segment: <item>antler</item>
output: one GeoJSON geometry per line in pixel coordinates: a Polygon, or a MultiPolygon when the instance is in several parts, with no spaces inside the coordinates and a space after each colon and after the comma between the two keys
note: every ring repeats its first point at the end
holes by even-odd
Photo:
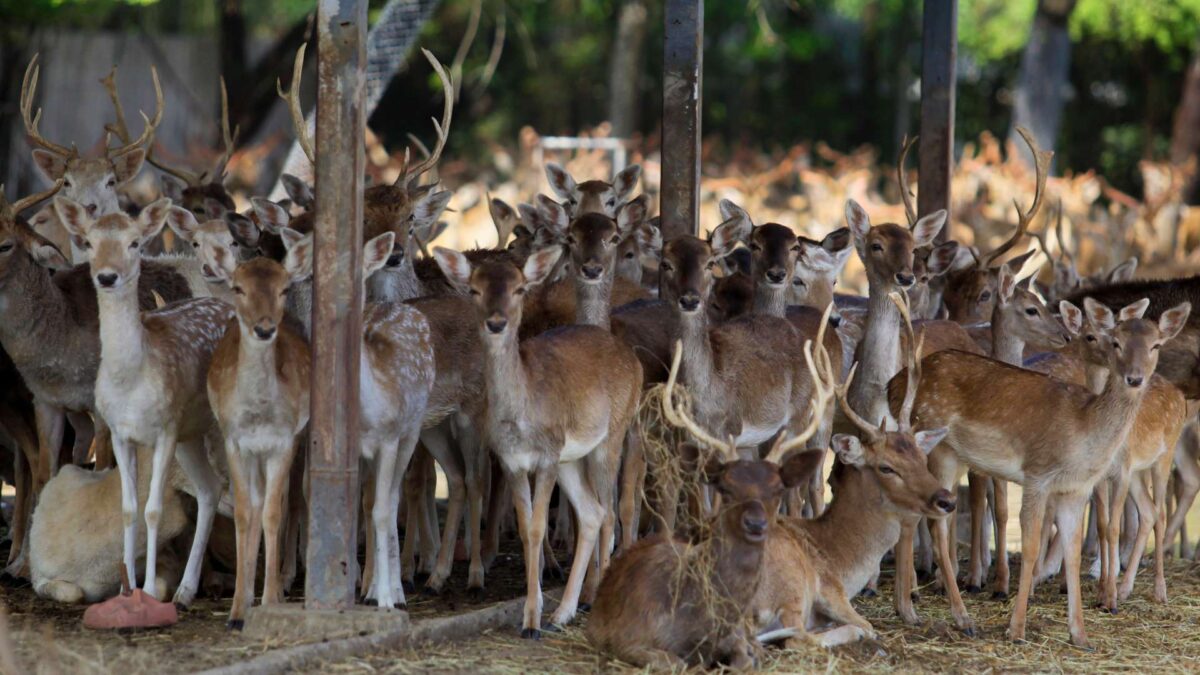
{"type": "Polygon", "coordinates": [[[852,367],[844,383],[836,388],[836,393],[840,406],[847,418],[861,431],[868,443],[878,442],[884,438],[881,428],[863,418],[852,408],[847,399],[847,393],[855,375],[859,364],[855,362],[852,367]]]}
{"type": "Polygon", "coordinates": [[[777,463],[789,452],[804,445],[818,430],[836,388],[836,379],[828,353],[824,346],[824,338],[833,306],[831,301],[823,314],[821,325],[815,340],[816,344],[814,357],[813,339],[806,341],[804,347],[805,361],[812,378],[814,388],[809,422],[805,429],[795,436],[785,439],[782,433],[765,458],[765,461],[777,463]]]}
{"type": "Polygon", "coordinates": [[[40,106],[35,114],[32,114],[32,107],[40,73],[40,68],[37,64],[40,54],[35,54],[26,69],[23,80],[20,101],[20,109],[26,132],[32,142],[46,150],[68,159],[78,157],[78,150],[74,147],[68,148],[50,141],[41,135],[38,128],[42,112],[40,106]]]}
{"type": "Polygon", "coordinates": [[[912,200],[913,196],[909,189],[905,167],[907,155],[912,146],[918,141],[919,136],[915,136],[909,139],[906,134],[902,141],[902,147],[897,164],[897,173],[898,181],[909,227],[911,227],[917,222],[917,211],[912,200]]]}
{"type": "MultiPolygon", "coordinates": [[[[109,94],[115,113],[116,121],[112,124],[105,125],[106,131],[115,136],[131,150],[139,144],[131,142],[124,112],[120,99],[118,86],[116,81],[117,67],[114,65],[108,76],[102,79],[101,83],[109,94]]],[[[201,176],[165,165],[153,157],[153,148],[152,144],[147,149],[146,161],[163,172],[175,176],[190,186],[198,185],[201,181],[201,176]]],[[[163,98],[156,70],[152,66],[152,76],[156,93],[156,100],[161,111],[163,98]]],[[[117,156],[121,153],[105,149],[112,156],[117,156]]]]}
{"type": "MultiPolygon", "coordinates": [[[[152,79],[155,92],[156,104],[155,116],[152,121],[144,112],[139,111],[144,121],[144,127],[141,136],[132,142],[128,140],[128,131],[125,129],[125,136],[121,139],[125,145],[110,149],[105,149],[106,155],[111,158],[118,157],[133,151],[141,147],[147,147],[147,156],[149,156],[154,134],[161,123],[164,112],[164,99],[156,67],[151,66],[152,79]]],[[[119,123],[124,127],[123,110],[120,116],[119,123]]]]}
{"type": "Polygon", "coordinates": [[[1057,205],[1057,213],[1055,227],[1055,232],[1060,250],[1060,258],[1073,263],[1073,256],[1069,251],[1064,237],[1062,228],[1064,211],[1061,196],[1057,205]]]}
{"type": "Polygon", "coordinates": [[[33,194],[20,199],[13,203],[9,203],[5,195],[5,186],[0,183],[0,213],[6,216],[19,214],[22,211],[42,201],[51,197],[59,191],[64,183],[64,179],[62,177],[48,189],[42,192],[33,194]]]}
{"type": "Polygon", "coordinates": [[[316,154],[307,130],[307,125],[300,102],[300,86],[307,43],[303,43],[297,51],[293,69],[293,75],[289,90],[285,95],[280,81],[277,80],[277,94],[287,102],[298,142],[309,161],[315,166],[316,162],[316,154]]]}
{"type": "Polygon", "coordinates": [[[1013,248],[1026,233],[1042,203],[1049,169],[1050,162],[1053,156],[1053,151],[1041,151],[1031,133],[1024,127],[1015,128],[1028,145],[1035,159],[1036,184],[1034,200],[1028,211],[1022,212],[1020,205],[1014,200],[1014,204],[1018,213],[1018,228],[1007,241],[984,257],[981,266],[986,267],[1002,255],[1013,248]]]}
{"type": "Polygon", "coordinates": [[[676,383],[682,355],[682,342],[676,340],[670,373],[662,394],[662,402],[664,415],[668,422],[673,426],[686,429],[696,440],[715,449],[729,459],[736,459],[736,449],[732,441],[723,441],[710,434],[688,416],[682,407],[677,408],[674,399],[674,388],[676,383]]]}
{"type": "Polygon", "coordinates": [[[210,177],[214,180],[219,180],[226,174],[226,166],[234,151],[240,132],[240,126],[235,126],[232,132],[230,131],[228,97],[223,75],[220,79],[222,111],[221,124],[222,138],[224,146],[224,152],[215,163],[213,169],[203,177],[210,177]]]}
{"type": "Polygon", "coordinates": [[[418,165],[401,173],[394,184],[397,185],[406,180],[414,184],[421,176],[435,166],[439,160],[447,140],[451,122],[455,96],[455,90],[453,81],[437,58],[428,50],[423,48],[422,52],[437,74],[442,83],[445,100],[442,121],[432,120],[438,137],[432,153],[418,165]]]}
{"type": "Polygon", "coordinates": [[[914,406],[920,379],[920,355],[923,350],[923,346],[925,334],[923,330],[919,340],[914,334],[909,304],[907,296],[897,292],[893,292],[888,295],[900,312],[905,324],[910,349],[906,356],[907,364],[907,373],[906,390],[899,417],[897,420],[900,431],[907,432],[911,430],[912,411],[914,406]]]}

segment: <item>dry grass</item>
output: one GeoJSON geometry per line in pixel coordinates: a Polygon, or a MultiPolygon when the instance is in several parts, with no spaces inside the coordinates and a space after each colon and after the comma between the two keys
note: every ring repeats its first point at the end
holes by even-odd
{"type": "MultiPolygon", "coordinates": [[[[917,607],[926,623],[917,627],[906,626],[896,618],[891,606],[891,582],[886,576],[880,597],[857,599],[855,604],[879,631],[879,639],[832,650],[768,650],[760,664],[766,672],[1087,672],[1198,672],[1200,663],[1200,571],[1189,562],[1168,561],[1169,605],[1157,605],[1150,599],[1148,575],[1140,576],[1135,594],[1115,617],[1088,607],[1084,616],[1095,652],[1080,651],[1067,642],[1066,601],[1055,583],[1041,586],[1031,602],[1026,645],[1010,643],[1005,634],[1013,601],[997,602],[982,595],[965,598],[977,626],[976,637],[967,637],[955,629],[944,597],[926,590],[917,607]]],[[[587,642],[579,623],[561,634],[547,634],[541,642],[520,640],[515,629],[493,632],[467,642],[364,657],[326,664],[310,672],[449,673],[543,673],[639,672],[595,652],[587,642]]],[[[1095,598],[1093,582],[1084,583],[1085,599],[1095,598]]]]}

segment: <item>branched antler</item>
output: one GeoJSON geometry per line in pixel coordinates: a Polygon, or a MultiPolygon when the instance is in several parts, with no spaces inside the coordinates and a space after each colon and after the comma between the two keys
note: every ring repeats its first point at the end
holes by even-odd
{"type": "Polygon", "coordinates": [[[61,178],[48,189],[42,192],[29,195],[12,203],[8,203],[5,193],[5,186],[0,183],[0,215],[8,217],[14,216],[24,210],[40,202],[53,196],[60,190],[64,183],[65,179],[61,178]]]}
{"type": "MultiPolygon", "coordinates": [[[[116,119],[114,123],[105,125],[106,132],[117,137],[121,143],[125,144],[124,149],[120,148],[106,149],[110,157],[121,155],[139,146],[139,142],[132,141],[119,95],[119,91],[116,79],[118,67],[114,66],[109,74],[100,81],[110,96],[116,119]]],[[[188,185],[198,185],[200,180],[199,176],[163,164],[153,157],[153,141],[148,137],[146,161],[160,170],[181,179],[188,185]]],[[[152,67],[151,71],[156,97],[156,105],[157,111],[154,125],[155,129],[161,121],[164,99],[156,68],[152,67]]],[[[142,137],[146,137],[145,130],[142,137]]]]}
{"type": "Polygon", "coordinates": [[[915,136],[910,139],[906,135],[902,141],[902,147],[897,164],[897,176],[902,199],[905,207],[906,217],[910,228],[917,222],[917,211],[913,203],[913,195],[909,189],[906,172],[906,158],[912,146],[916,144],[919,136],[915,136]]]}
{"type": "Polygon", "coordinates": [[[670,373],[662,394],[663,410],[665,419],[673,426],[685,429],[698,441],[715,449],[728,460],[736,459],[737,455],[733,439],[722,441],[711,434],[694,421],[674,399],[674,391],[677,380],[682,354],[682,341],[676,340],[670,373]]]}
{"type": "Polygon", "coordinates": [[[394,184],[399,185],[406,181],[413,187],[422,175],[434,167],[439,160],[447,140],[451,122],[455,96],[455,87],[452,79],[438,60],[428,49],[421,49],[424,55],[438,75],[443,86],[444,102],[443,116],[440,123],[435,118],[433,122],[438,138],[432,153],[421,163],[401,173],[394,184]]]}
{"type": "Polygon", "coordinates": [[[888,296],[896,306],[902,316],[908,338],[909,351],[906,356],[907,366],[907,375],[905,395],[897,422],[901,432],[910,432],[912,427],[912,413],[920,381],[920,361],[925,337],[924,330],[918,339],[914,334],[910,309],[907,296],[898,292],[892,292],[888,296]]]}
{"type": "Polygon", "coordinates": [[[981,263],[981,267],[989,267],[994,261],[1014,247],[1027,232],[1042,203],[1050,164],[1053,156],[1053,151],[1041,151],[1030,131],[1023,127],[1015,128],[1028,145],[1035,159],[1036,184],[1034,200],[1028,211],[1023,211],[1014,198],[1014,204],[1018,213],[1018,228],[1009,239],[984,257],[981,263]]]}
{"type": "Polygon", "coordinates": [[[852,366],[845,382],[836,388],[836,394],[841,408],[846,417],[862,432],[864,438],[869,444],[877,442],[884,438],[882,428],[860,416],[851,406],[847,398],[847,393],[856,373],[859,364],[855,362],[852,366]]]}
{"type": "Polygon", "coordinates": [[[300,88],[305,54],[307,43],[301,45],[297,52],[293,68],[293,74],[288,93],[284,92],[281,82],[277,80],[277,93],[288,105],[298,143],[311,163],[315,166],[316,162],[316,154],[311,140],[308,134],[308,128],[300,101],[300,88]]]}
{"type": "Polygon", "coordinates": [[[231,134],[230,128],[229,111],[227,89],[223,75],[220,79],[222,109],[221,126],[222,138],[224,146],[224,152],[217,160],[212,170],[206,176],[218,182],[225,174],[227,165],[235,149],[240,131],[240,125],[234,127],[231,134]]]}
{"type": "Polygon", "coordinates": [[[825,310],[815,341],[809,339],[804,346],[804,357],[813,382],[813,390],[809,422],[801,432],[789,438],[785,438],[786,434],[782,433],[764,459],[769,462],[779,463],[788,452],[805,445],[817,431],[824,418],[830,402],[837,386],[836,377],[827,351],[824,345],[825,332],[828,326],[833,306],[831,301],[825,310]]]}
{"type": "Polygon", "coordinates": [[[41,68],[37,64],[40,54],[35,54],[26,69],[22,84],[20,100],[20,109],[25,129],[28,136],[33,143],[48,151],[65,158],[70,159],[78,157],[78,150],[73,146],[69,148],[52,142],[40,134],[38,127],[42,112],[40,107],[34,115],[32,108],[41,68]]]}

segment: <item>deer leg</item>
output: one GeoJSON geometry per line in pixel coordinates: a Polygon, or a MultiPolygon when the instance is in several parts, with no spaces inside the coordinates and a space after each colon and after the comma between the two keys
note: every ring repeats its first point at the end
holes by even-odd
{"type": "MultiPolygon", "coordinates": [[[[602,486],[589,485],[584,473],[586,459],[561,465],[557,474],[561,497],[570,502],[576,514],[577,526],[577,539],[575,553],[567,583],[563,591],[561,603],[552,616],[551,623],[556,626],[564,626],[574,618],[585,577],[592,562],[592,555],[605,514],[603,504],[593,491],[597,488],[604,490],[602,486]]],[[[592,452],[605,452],[602,447],[592,452]]],[[[604,462],[603,458],[596,457],[595,461],[604,462]]]]}
{"type": "Polygon", "coordinates": [[[363,585],[368,589],[368,596],[374,598],[381,609],[392,609],[398,601],[392,595],[391,579],[392,575],[389,544],[389,530],[396,527],[395,521],[388,522],[392,516],[391,496],[398,467],[398,444],[385,441],[376,443],[372,468],[374,497],[371,507],[371,522],[373,533],[369,555],[374,558],[374,567],[370,586],[363,585]]]}
{"type": "Polygon", "coordinates": [[[1155,576],[1155,586],[1154,595],[1156,602],[1167,604],[1167,594],[1165,578],[1164,559],[1169,543],[1165,537],[1166,519],[1167,486],[1172,463],[1171,458],[1166,457],[1157,464],[1152,470],[1153,495],[1155,507],[1155,550],[1154,554],[1155,576]]]}
{"type": "Polygon", "coordinates": [[[528,639],[540,639],[540,622],[542,603],[540,557],[545,529],[547,505],[540,504],[549,501],[549,493],[553,485],[553,473],[548,471],[537,472],[539,504],[535,507],[531,493],[528,473],[521,471],[511,474],[509,478],[517,519],[519,532],[523,545],[527,584],[527,594],[524,608],[521,637],[528,639]],[[536,522],[539,512],[542,518],[540,523],[536,522]]]}
{"type": "Polygon", "coordinates": [[[423,491],[424,473],[424,463],[428,455],[418,446],[418,450],[414,455],[404,479],[404,495],[406,506],[405,538],[401,554],[402,581],[411,590],[416,568],[416,553],[418,545],[422,543],[427,535],[427,519],[424,514],[424,495],[423,491]]]}
{"type": "Polygon", "coordinates": [[[1047,495],[1027,489],[1022,495],[1022,506],[1020,514],[1022,541],[1022,562],[1017,597],[1010,623],[1009,632],[1010,639],[1016,642],[1025,642],[1026,618],[1035,565],[1033,561],[1038,559],[1044,517],[1046,511],[1047,495]]]}
{"type": "Polygon", "coordinates": [[[1068,590],[1068,622],[1071,641],[1075,646],[1091,650],[1084,627],[1080,582],[1080,563],[1083,531],[1082,524],[1087,497],[1071,495],[1060,498],[1056,518],[1056,522],[1064,548],[1065,568],[1068,590]]]}
{"type": "Polygon", "coordinates": [[[122,514],[124,539],[123,546],[125,567],[131,586],[136,586],[137,577],[135,564],[136,558],[138,514],[137,465],[137,457],[133,444],[126,439],[114,435],[112,439],[114,453],[122,486],[122,514]]]}
{"type": "Polygon", "coordinates": [[[442,468],[447,481],[449,496],[446,521],[442,533],[442,539],[434,571],[426,583],[426,591],[436,594],[440,593],[451,572],[457,538],[467,497],[463,457],[456,447],[452,449],[447,426],[444,424],[421,433],[421,438],[426,448],[442,468]]]}
{"type": "MultiPolygon", "coordinates": [[[[1118,599],[1122,601],[1126,600],[1132,593],[1138,570],[1151,530],[1156,528],[1158,519],[1154,501],[1151,496],[1145,480],[1147,471],[1133,477],[1130,486],[1130,494],[1136,505],[1139,517],[1138,527],[1134,546],[1120,587],[1118,599]]],[[[1155,547],[1161,549],[1161,542],[1155,547]]]]}
{"type": "Polygon", "coordinates": [[[1001,479],[993,479],[994,491],[994,504],[993,508],[996,558],[996,571],[992,599],[1007,599],[1010,585],[1010,572],[1007,551],[1008,493],[1008,483],[1001,479]]]}
{"type": "Polygon", "coordinates": [[[640,439],[635,427],[631,426],[625,435],[625,447],[624,460],[621,472],[620,499],[619,507],[621,528],[620,551],[626,550],[636,542],[638,534],[638,508],[644,492],[644,480],[646,461],[640,439]]]}
{"type": "Polygon", "coordinates": [[[489,493],[489,501],[487,513],[487,525],[482,552],[482,562],[485,569],[489,569],[493,563],[499,551],[501,531],[510,499],[508,482],[504,478],[503,472],[498,462],[490,458],[490,453],[481,448],[481,454],[488,458],[491,474],[491,489],[489,493]]]}
{"type": "Polygon", "coordinates": [[[28,529],[32,498],[30,494],[30,484],[32,480],[32,474],[24,453],[19,450],[13,454],[14,464],[14,486],[16,491],[12,522],[10,530],[11,540],[11,546],[9,556],[6,562],[6,572],[17,569],[27,556],[25,549],[25,536],[28,529]]]}
{"type": "Polygon", "coordinates": [[[236,558],[236,568],[235,587],[228,624],[229,629],[240,630],[244,627],[245,614],[253,599],[253,583],[247,588],[248,577],[247,570],[255,565],[257,561],[250,561],[251,554],[248,547],[248,542],[250,527],[250,488],[248,481],[252,475],[248,467],[242,460],[234,442],[226,441],[226,452],[230,474],[230,480],[234,495],[234,511],[236,558]]]}
{"type": "Polygon", "coordinates": [[[87,463],[95,431],[91,418],[86,412],[67,412],[66,417],[74,432],[74,438],[72,450],[72,464],[79,466],[87,463]]]}
{"type": "Polygon", "coordinates": [[[282,567],[282,584],[285,594],[290,592],[297,575],[299,552],[299,537],[306,514],[306,506],[303,494],[303,479],[305,463],[304,449],[308,447],[305,437],[306,432],[302,432],[295,458],[289,476],[289,484],[287,501],[288,513],[282,567]]]}
{"type": "Polygon", "coordinates": [[[954,540],[951,530],[952,519],[947,517],[938,519],[932,523],[936,527],[935,546],[938,556],[938,565],[950,605],[952,615],[958,628],[968,635],[974,636],[974,627],[973,622],[969,616],[958,590],[956,575],[954,570],[951,550],[954,540]]]}
{"type": "Polygon", "coordinates": [[[174,429],[163,429],[156,441],[152,461],[152,469],[149,493],[145,504],[144,515],[147,529],[144,592],[154,597],[157,565],[158,533],[166,480],[166,474],[174,459],[176,441],[174,429]]]}
{"type": "Polygon", "coordinates": [[[39,458],[34,475],[34,489],[35,495],[40,493],[42,487],[57,473],[59,452],[62,442],[65,424],[64,412],[61,408],[35,400],[34,407],[39,443],[39,458]]]}
{"type": "Polygon", "coordinates": [[[1106,583],[1110,565],[1111,565],[1108,545],[1109,531],[1109,519],[1111,492],[1108,480],[1103,480],[1094,488],[1092,500],[1092,511],[1096,519],[1098,543],[1099,582],[1097,586],[1097,594],[1098,606],[1107,608],[1106,583]]]}
{"type": "Polygon", "coordinates": [[[266,459],[264,507],[262,519],[265,546],[264,585],[262,598],[263,604],[279,603],[283,601],[283,590],[280,579],[281,564],[280,549],[280,530],[285,512],[286,498],[291,463],[295,448],[292,446],[278,449],[266,459]]]}
{"type": "MultiPolygon", "coordinates": [[[[375,468],[365,461],[360,463],[360,476],[364,477],[361,482],[360,504],[361,508],[360,517],[370,524],[364,527],[364,548],[366,553],[359,583],[360,592],[366,605],[373,604],[378,599],[376,581],[376,550],[375,539],[376,533],[373,517],[376,500],[376,489],[377,481],[373,479],[376,474],[375,468]]],[[[373,451],[378,452],[379,448],[375,447],[373,451]]]]}
{"type": "Polygon", "coordinates": [[[197,506],[197,521],[183,577],[172,600],[181,607],[190,605],[200,585],[204,559],[222,490],[221,480],[212,466],[202,440],[191,440],[178,444],[176,455],[180,468],[193,485],[196,492],[197,506]]]}
{"type": "Polygon", "coordinates": [[[248,470],[249,498],[249,522],[246,546],[247,556],[245,568],[247,578],[244,608],[248,611],[253,602],[256,584],[257,565],[262,536],[262,513],[265,488],[262,467],[259,461],[251,457],[245,462],[248,470]]]}
{"type": "Polygon", "coordinates": [[[426,579],[433,574],[440,550],[440,543],[442,539],[439,528],[437,501],[436,497],[437,475],[437,465],[430,453],[426,452],[426,460],[423,466],[423,472],[424,476],[421,484],[422,506],[421,512],[424,516],[424,532],[428,532],[429,537],[421,536],[422,548],[420,559],[420,564],[417,574],[417,579],[426,579]]]}
{"type": "MultiPolygon", "coordinates": [[[[1185,526],[1187,514],[1194,502],[1197,494],[1200,490],[1200,465],[1191,452],[1177,452],[1175,458],[1175,483],[1177,490],[1177,504],[1168,524],[1164,541],[1166,545],[1174,541],[1175,537],[1182,532],[1185,526]]],[[[1191,552],[1186,533],[1183,533],[1183,541],[1180,551],[1181,558],[1189,558],[1191,552]]],[[[1188,433],[1183,436],[1191,444],[1193,433],[1188,433]]]]}
{"type": "Polygon", "coordinates": [[[465,535],[469,545],[469,570],[467,587],[469,591],[481,591],[484,586],[484,566],[482,560],[482,523],[485,494],[485,485],[490,467],[490,457],[473,425],[465,419],[459,425],[458,444],[464,461],[468,517],[465,535]]]}
{"type": "Polygon", "coordinates": [[[918,625],[922,622],[913,607],[912,600],[913,582],[915,575],[913,568],[914,558],[913,542],[916,530],[916,520],[907,518],[902,520],[899,539],[894,550],[896,563],[894,598],[895,609],[900,618],[906,623],[912,625],[918,625]]]}
{"type": "Polygon", "coordinates": [[[93,439],[92,453],[95,463],[94,467],[97,471],[115,467],[116,461],[113,452],[111,430],[99,414],[95,412],[93,420],[95,432],[93,439]]]}
{"type": "Polygon", "coordinates": [[[1112,482],[1113,487],[1109,510],[1108,529],[1106,534],[1108,553],[1107,575],[1104,579],[1104,595],[1109,611],[1114,614],[1118,612],[1118,579],[1121,570],[1119,550],[1121,532],[1123,528],[1125,504],[1131,488],[1133,479],[1128,468],[1122,468],[1112,482]]]}
{"type": "Polygon", "coordinates": [[[987,508],[987,477],[972,471],[968,475],[970,507],[971,541],[969,564],[969,572],[964,590],[968,593],[979,593],[986,579],[986,569],[984,563],[984,549],[987,545],[984,536],[984,518],[987,508]]]}
{"type": "Polygon", "coordinates": [[[827,578],[822,580],[816,604],[826,616],[835,622],[856,627],[864,631],[870,639],[875,637],[875,632],[871,623],[861,616],[849,601],[841,584],[836,578],[827,578]]]}

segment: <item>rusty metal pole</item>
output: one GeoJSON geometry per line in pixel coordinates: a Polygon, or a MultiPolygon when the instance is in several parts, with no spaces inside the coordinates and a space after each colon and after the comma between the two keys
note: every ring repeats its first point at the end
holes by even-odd
{"type": "Polygon", "coordinates": [[[703,0],[667,0],[665,10],[663,105],[662,128],[661,229],[665,240],[681,234],[697,234],[699,227],[701,120],[701,102],[703,55],[703,0]]]}
{"type": "MultiPolygon", "coordinates": [[[[950,185],[953,163],[955,104],[956,94],[957,14],[957,0],[925,0],[923,12],[921,104],[920,114],[918,214],[927,214],[940,209],[950,210],[950,185]]],[[[939,240],[944,240],[950,235],[948,226],[939,234],[939,240]]]]}
{"type": "Polygon", "coordinates": [[[364,115],[362,104],[365,76],[367,24],[367,0],[319,0],[317,20],[318,48],[318,82],[316,128],[316,195],[312,346],[313,356],[309,460],[310,483],[305,604],[307,609],[344,609],[354,604],[357,569],[357,517],[359,498],[359,365],[362,329],[362,179],[364,168],[364,115]]]}

